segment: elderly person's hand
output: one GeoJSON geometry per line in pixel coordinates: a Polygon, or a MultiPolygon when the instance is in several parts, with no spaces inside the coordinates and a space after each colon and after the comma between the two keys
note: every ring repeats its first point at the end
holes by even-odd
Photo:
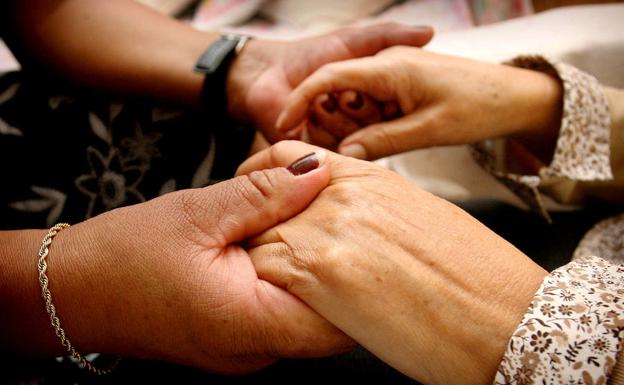
{"type": "MultiPolygon", "coordinates": [[[[326,152],[331,172],[330,183],[305,211],[249,241],[249,253],[260,278],[282,287],[300,298],[324,317],[383,360],[414,379],[429,384],[491,384],[509,340],[546,273],[526,256],[459,208],[418,188],[396,174],[374,164],[326,152]]],[[[304,154],[322,150],[304,143],[284,141],[256,155],[241,166],[239,173],[285,165],[304,154]]]]}
{"type": "MultiPolygon", "coordinates": [[[[394,23],[383,23],[364,27],[347,27],[325,35],[288,42],[282,42],[255,40],[250,41],[231,67],[227,85],[228,97],[228,105],[231,115],[243,121],[249,122],[262,132],[269,141],[274,142],[284,138],[284,133],[275,130],[275,122],[289,94],[308,76],[327,63],[356,58],[374,54],[388,47],[397,45],[416,46],[423,46],[431,39],[433,32],[431,28],[406,26],[394,23]]],[[[333,127],[341,127],[345,124],[341,119],[330,120],[333,127]]]]}
{"type": "Polygon", "coordinates": [[[340,141],[339,151],[344,154],[364,159],[374,159],[413,149],[435,146],[472,143],[489,138],[509,136],[536,140],[542,144],[556,139],[560,118],[562,90],[558,80],[542,73],[501,65],[492,64],[432,53],[415,48],[395,47],[381,52],[375,56],[326,65],[302,82],[290,96],[277,124],[279,130],[286,131],[296,128],[311,110],[316,117],[323,116],[321,123],[328,121],[327,116],[335,115],[341,119],[350,119],[366,129],[346,131],[341,128],[336,129],[326,123],[315,129],[317,134],[311,138],[322,137],[317,131],[326,131],[340,141]],[[353,90],[361,93],[359,102],[354,104],[342,103],[330,111],[324,111],[318,101],[333,94],[336,100],[343,100],[342,91],[349,91],[353,99],[353,90]],[[384,121],[383,109],[398,104],[400,118],[391,112],[389,121],[384,121]],[[375,101],[382,104],[375,107],[375,101]]]}
{"type": "MultiPolygon", "coordinates": [[[[290,293],[258,277],[248,254],[237,243],[285,220],[303,210],[329,181],[329,168],[319,158],[301,162],[290,170],[278,168],[256,172],[205,188],[171,193],[148,202],[111,211],[59,232],[49,249],[48,268],[50,287],[59,318],[70,339],[81,352],[106,352],[126,356],[171,361],[223,373],[242,373],[265,366],[282,357],[304,357],[325,355],[342,351],[352,346],[351,340],[290,293]]],[[[32,231],[0,232],[0,271],[0,303],[5,311],[0,322],[0,350],[35,354],[60,354],[63,350],[47,318],[34,272],[36,248],[46,232],[32,231]],[[17,253],[20,247],[25,249],[24,256],[17,253]]]]}

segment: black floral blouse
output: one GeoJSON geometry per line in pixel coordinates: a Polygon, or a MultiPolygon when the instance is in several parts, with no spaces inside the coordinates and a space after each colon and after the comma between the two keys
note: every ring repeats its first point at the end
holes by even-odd
{"type": "Polygon", "coordinates": [[[237,167],[246,157],[254,134],[253,130],[210,117],[200,111],[188,111],[131,100],[113,102],[108,98],[44,83],[17,72],[0,76],[0,206],[0,229],[46,228],[61,220],[73,224],[114,208],[141,202],[178,189],[200,187],[231,177],[237,167]]]}

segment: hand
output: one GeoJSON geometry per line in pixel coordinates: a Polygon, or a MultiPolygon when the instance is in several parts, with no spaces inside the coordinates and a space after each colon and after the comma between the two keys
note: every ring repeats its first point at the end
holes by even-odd
{"type": "MultiPolygon", "coordinates": [[[[521,319],[546,272],[518,250],[459,208],[416,187],[392,172],[370,163],[328,153],[331,176],[329,184],[305,211],[249,241],[251,257],[260,277],[281,287],[296,295],[327,319],[380,358],[412,378],[427,384],[491,384],[510,337],[521,319]]],[[[284,164],[316,148],[299,142],[281,142],[251,158],[240,167],[239,174],[284,164]]]]}
{"type": "Polygon", "coordinates": [[[385,102],[380,102],[365,94],[350,90],[349,91],[337,92],[317,96],[312,103],[304,128],[299,127],[286,133],[289,138],[297,139],[329,149],[335,150],[342,139],[366,126],[383,121],[393,120],[400,117],[400,110],[395,101],[385,102]]]}
{"type": "Polygon", "coordinates": [[[274,142],[285,138],[284,134],[275,130],[275,122],[290,92],[304,79],[320,67],[330,62],[350,59],[374,54],[385,48],[396,45],[422,46],[431,39],[433,32],[429,27],[410,27],[392,23],[385,23],[366,27],[354,27],[346,28],[321,36],[290,42],[276,42],[257,40],[250,41],[232,65],[228,79],[227,89],[230,114],[237,119],[248,122],[261,130],[269,141],[274,142]]]}
{"type": "Polygon", "coordinates": [[[340,352],[353,345],[348,338],[295,297],[278,287],[258,278],[248,254],[236,243],[283,221],[305,208],[328,182],[329,170],[320,157],[304,164],[306,175],[294,176],[283,168],[261,171],[201,189],[178,191],[142,204],[114,210],[63,231],[55,239],[50,251],[49,272],[51,288],[63,325],[80,350],[106,352],[128,356],[171,361],[223,373],[240,373],[260,368],[282,357],[308,357],[340,352]]]}
{"type": "MultiPolygon", "coordinates": [[[[413,149],[435,146],[472,143],[486,139],[507,136],[525,137],[542,145],[546,142],[553,143],[557,136],[560,121],[562,92],[560,82],[546,74],[512,67],[485,63],[427,52],[416,48],[396,47],[381,52],[375,56],[326,65],[309,77],[289,96],[277,125],[280,131],[290,130],[301,124],[314,100],[324,94],[349,90],[358,91],[379,102],[398,104],[402,117],[385,122],[369,118],[361,122],[369,127],[349,134],[340,144],[339,151],[344,154],[364,159],[374,159],[413,149]]],[[[358,117],[350,109],[341,107],[338,112],[357,121],[358,117]]],[[[325,125],[325,130],[331,132],[332,128],[325,125]]]]}

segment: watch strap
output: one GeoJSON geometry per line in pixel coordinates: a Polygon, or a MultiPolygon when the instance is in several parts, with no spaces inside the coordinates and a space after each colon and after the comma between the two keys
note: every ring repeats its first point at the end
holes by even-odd
{"type": "Polygon", "coordinates": [[[228,72],[232,62],[250,38],[242,35],[223,35],[209,46],[206,50],[200,57],[195,66],[194,71],[205,74],[205,78],[200,98],[202,103],[210,112],[215,113],[222,117],[227,116],[227,105],[226,84],[228,72]]]}

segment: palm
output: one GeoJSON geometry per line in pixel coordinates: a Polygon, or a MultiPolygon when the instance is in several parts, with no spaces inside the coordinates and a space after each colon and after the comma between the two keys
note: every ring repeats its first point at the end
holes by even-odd
{"type": "Polygon", "coordinates": [[[199,350],[205,352],[207,356],[198,357],[199,361],[191,364],[210,370],[235,373],[258,369],[271,363],[279,355],[267,356],[265,347],[283,345],[273,339],[280,337],[289,338],[289,331],[284,325],[284,319],[280,320],[277,316],[281,307],[297,312],[296,306],[304,306],[293,297],[275,286],[259,279],[248,255],[243,249],[237,246],[228,246],[224,248],[209,248],[200,253],[189,266],[188,279],[184,284],[198,302],[193,308],[197,310],[195,316],[191,317],[189,330],[202,331],[200,335],[193,336],[193,340],[199,350]],[[251,358],[241,361],[237,356],[241,354],[251,358]],[[232,354],[223,354],[228,351],[232,354]]]}
{"type": "Polygon", "coordinates": [[[188,339],[201,354],[188,354],[191,365],[223,373],[238,373],[256,370],[268,365],[281,357],[299,357],[327,353],[328,347],[336,347],[336,341],[344,339],[328,322],[316,316],[310,317],[312,312],[305,304],[288,292],[264,280],[259,279],[249,255],[242,247],[233,244],[221,246],[214,236],[216,232],[213,228],[209,233],[196,233],[176,243],[192,257],[185,259],[182,278],[177,284],[181,288],[176,292],[187,292],[194,299],[191,305],[192,313],[186,313],[188,339]]]}
{"type": "Polygon", "coordinates": [[[283,107],[287,97],[298,84],[323,65],[335,61],[344,60],[353,57],[343,42],[337,36],[329,35],[324,37],[309,39],[297,44],[287,44],[282,48],[283,56],[259,75],[251,85],[247,97],[247,102],[250,114],[256,127],[262,131],[269,141],[274,142],[284,138],[274,130],[275,122],[283,107]]]}

